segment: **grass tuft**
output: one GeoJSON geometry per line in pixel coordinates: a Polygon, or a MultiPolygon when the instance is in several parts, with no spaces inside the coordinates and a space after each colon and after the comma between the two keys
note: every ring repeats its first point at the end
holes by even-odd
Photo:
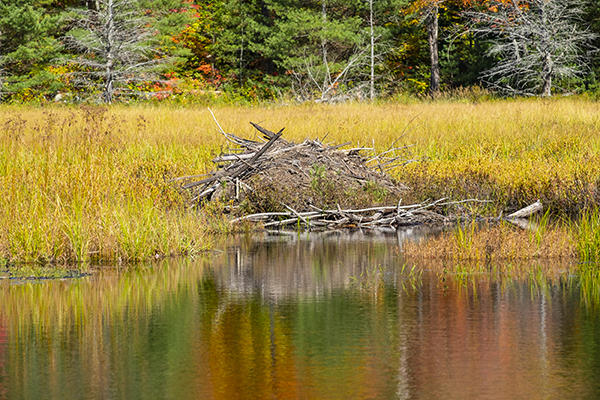
{"type": "Polygon", "coordinates": [[[577,237],[577,249],[582,263],[600,263],[600,212],[597,207],[591,211],[586,212],[573,227],[577,237]]]}
{"type": "Polygon", "coordinates": [[[548,259],[573,259],[576,254],[576,249],[573,243],[571,231],[567,228],[559,225],[549,228],[545,225],[544,230],[530,231],[515,227],[507,223],[502,223],[495,225],[478,227],[476,223],[471,223],[464,225],[459,225],[452,230],[444,232],[436,237],[430,238],[419,243],[408,242],[402,246],[405,256],[424,259],[435,259],[453,261],[473,261],[479,264],[484,265],[499,261],[507,262],[523,260],[548,259]]]}

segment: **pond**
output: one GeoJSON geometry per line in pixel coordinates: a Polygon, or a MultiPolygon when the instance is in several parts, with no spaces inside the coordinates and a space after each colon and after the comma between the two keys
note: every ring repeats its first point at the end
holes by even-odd
{"type": "Polygon", "coordinates": [[[88,278],[39,281],[0,280],[0,399],[76,398],[177,399],[268,399],[414,399],[418,398],[477,399],[600,398],[600,310],[597,292],[572,275],[532,274],[529,279],[490,274],[477,275],[441,273],[425,264],[414,266],[402,257],[402,243],[425,234],[415,228],[392,233],[262,234],[234,237],[218,242],[210,255],[160,262],[134,268],[100,268],[88,278]]]}

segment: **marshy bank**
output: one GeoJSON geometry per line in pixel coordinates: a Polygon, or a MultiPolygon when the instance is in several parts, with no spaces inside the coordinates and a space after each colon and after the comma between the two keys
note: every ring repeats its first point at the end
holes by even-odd
{"type": "MultiPolygon", "coordinates": [[[[211,246],[211,232],[228,232],[232,228],[222,214],[227,204],[191,210],[171,180],[177,177],[208,173],[212,168],[211,161],[226,144],[206,109],[162,107],[60,107],[38,108],[1,106],[0,114],[0,257],[11,262],[122,262],[202,252],[211,246]]],[[[540,100],[512,100],[483,103],[431,103],[364,105],[314,105],[244,108],[226,107],[213,109],[225,131],[235,132],[244,137],[252,137],[254,128],[246,122],[253,120],[288,128],[285,138],[292,141],[327,137],[332,142],[374,147],[377,152],[385,151],[408,125],[403,141],[413,145],[410,154],[423,160],[391,171],[392,177],[412,189],[403,195],[403,204],[416,204],[428,198],[487,199],[492,203],[465,204],[463,212],[490,215],[513,211],[540,199],[553,215],[576,217],[583,210],[591,210],[599,205],[600,159],[600,105],[582,98],[540,100]]],[[[596,234],[592,223],[590,237],[596,234]]]]}

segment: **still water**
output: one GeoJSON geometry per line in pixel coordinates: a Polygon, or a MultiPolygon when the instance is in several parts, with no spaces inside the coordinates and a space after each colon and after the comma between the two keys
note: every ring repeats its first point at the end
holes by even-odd
{"type": "Polygon", "coordinates": [[[131,269],[103,268],[84,279],[15,282],[0,280],[0,399],[246,399],[586,399],[600,398],[600,310],[587,281],[587,298],[577,277],[541,275],[528,279],[485,274],[466,276],[435,272],[424,263],[414,270],[402,260],[401,245],[420,233],[410,229],[393,234],[260,235],[231,238],[217,244],[215,252],[196,259],[173,260],[131,269]]]}

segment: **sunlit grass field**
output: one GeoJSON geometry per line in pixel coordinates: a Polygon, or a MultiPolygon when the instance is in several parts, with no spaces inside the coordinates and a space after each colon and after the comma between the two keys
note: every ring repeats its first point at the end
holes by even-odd
{"type": "MultiPolygon", "coordinates": [[[[212,170],[212,156],[229,145],[219,133],[208,110],[202,107],[180,108],[168,105],[149,106],[74,107],[58,106],[40,108],[1,106],[0,114],[0,259],[30,262],[112,262],[137,260],[198,252],[210,248],[210,233],[227,231],[228,225],[217,208],[199,210],[187,208],[187,199],[170,180],[179,176],[201,174],[212,170]]],[[[248,107],[216,107],[212,110],[224,130],[243,137],[254,138],[257,134],[248,122],[256,122],[271,130],[285,129],[284,138],[295,141],[318,138],[337,143],[349,141],[384,151],[400,136],[399,145],[413,145],[407,157],[421,160],[390,172],[413,189],[403,203],[446,197],[455,200],[474,198],[494,200],[482,213],[514,210],[540,199],[553,215],[577,217],[580,211],[595,209],[600,201],[600,104],[580,98],[558,98],[477,102],[472,100],[404,103],[326,105],[268,105],[248,107]]]]}

